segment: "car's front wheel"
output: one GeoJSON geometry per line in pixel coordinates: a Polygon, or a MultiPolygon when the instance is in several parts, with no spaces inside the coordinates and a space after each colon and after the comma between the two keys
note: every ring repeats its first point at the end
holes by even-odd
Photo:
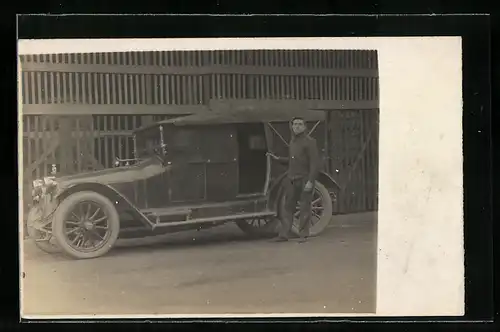
{"type": "Polygon", "coordinates": [[[86,259],[99,257],[105,255],[114,245],[118,237],[120,229],[120,225],[119,216],[113,203],[106,197],[98,193],[89,191],[73,193],[62,201],[57,210],[52,225],[52,231],[57,240],[59,246],[65,254],[78,259],[86,259]]]}
{"type": "Polygon", "coordinates": [[[51,227],[50,223],[45,224],[42,219],[44,214],[41,208],[36,206],[30,208],[27,218],[27,232],[29,237],[35,244],[38,248],[45,252],[50,254],[59,253],[60,249],[52,234],[51,227]]]}

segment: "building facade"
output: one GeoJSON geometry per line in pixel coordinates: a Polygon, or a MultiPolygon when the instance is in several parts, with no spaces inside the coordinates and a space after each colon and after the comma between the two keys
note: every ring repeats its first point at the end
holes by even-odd
{"type": "MultiPolygon", "coordinates": [[[[343,189],[337,208],[340,213],[377,210],[378,185],[378,146],[379,82],[377,52],[372,50],[222,50],[218,51],[188,51],[23,55],[20,59],[21,64],[23,152],[24,183],[27,189],[33,179],[49,175],[55,165],[59,174],[69,174],[112,167],[115,157],[133,158],[132,130],[145,124],[165,118],[226,108],[236,105],[251,105],[257,108],[275,107],[292,108],[319,108],[331,110],[332,117],[328,126],[332,139],[329,145],[332,168],[337,181],[343,189]]],[[[24,190],[29,197],[30,190],[24,190]]]]}

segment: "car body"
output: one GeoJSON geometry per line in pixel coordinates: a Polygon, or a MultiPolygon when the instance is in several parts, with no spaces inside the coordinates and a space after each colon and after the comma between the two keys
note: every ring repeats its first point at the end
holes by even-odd
{"type": "MultiPolygon", "coordinates": [[[[325,113],[316,111],[259,110],[238,110],[192,115],[161,121],[140,128],[134,132],[134,144],[135,158],[131,160],[116,159],[118,167],[73,175],[48,178],[34,182],[33,195],[35,204],[31,207],[28,217],[28,233],[41,249],[48,252],[62,252],[74,258],[94,258],[106,254],[114,245],[118,238],[139,237],[218,226],[230,222],[235,222],[246,233],[259,236],[272,236],[276,234],[285,196],[280,182],[286,175],[287,168],[271,161],[267,151],[282,155],[287,154],[287,143],[290,133],[289,122],[293,116],[303,116],[310,125],[311,136],[315,137],[324,160],[328,160],[327,147],[328,137],[325,122],[325,113]]],[[[311,230],[312,235],[320,234],[331,221],[332,209],[339,187],[324,167],[316,180],[314,204],[317,209],[311,230]]]]}

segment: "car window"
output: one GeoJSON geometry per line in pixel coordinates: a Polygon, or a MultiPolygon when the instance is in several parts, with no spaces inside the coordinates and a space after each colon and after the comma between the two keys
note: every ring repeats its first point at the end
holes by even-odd
{"type": "Polygon", "coordinates": [[[176,129],[174,135],[171,136],[171,141],[167,143],[172,149],[177,150],[184,150],[188,151],[197,148],[199,144],[198,141],[198,131],[194,129],[176,129]]]}
{"type": "Polygon", "coordinates": [[[250,136],[249,141],[249,148],[252,150],[266,150],[266,144],[265,137],[260,135],[253,135],[255,136],[250,136]]]}
{"type": "Polygon", "coordinates": [[[138,157],[145,157],[153,154],[153,149],[160,147],[161,141],[160,132],[158,128],[154,128],[145,131],[136,135],[136,143],[137,153],[138,157]]]}

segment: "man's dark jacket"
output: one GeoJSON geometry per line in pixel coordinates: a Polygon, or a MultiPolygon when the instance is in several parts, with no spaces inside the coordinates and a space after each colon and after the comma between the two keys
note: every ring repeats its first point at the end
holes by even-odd
{"type": "Polygon", "coordinates": [[[316,144],[316,140],[305,133],[297,135],[293,135],[289,147],[289,157],[280,157],[278,160],[284,163],[288,163],[289,168],[288,175],[291,179],[295,179],[304,178],[313,183],[316,179],[319,168],[319,158],[318,149],[316,144]]]}

